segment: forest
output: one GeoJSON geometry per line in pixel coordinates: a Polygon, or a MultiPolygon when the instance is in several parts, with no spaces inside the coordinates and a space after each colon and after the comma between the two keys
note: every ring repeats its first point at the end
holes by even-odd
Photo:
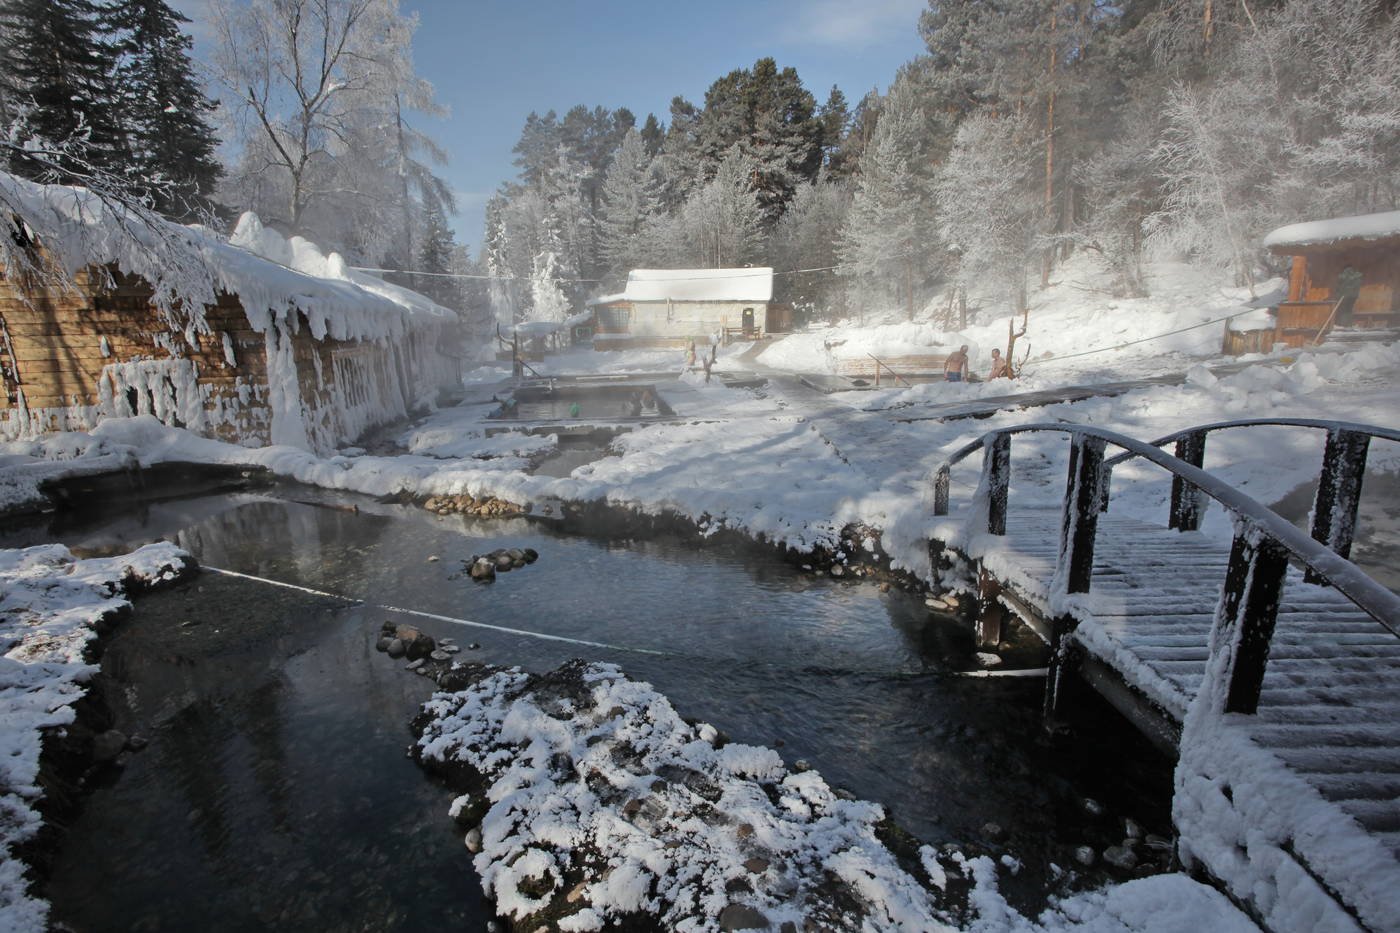
{"type": "Polygon", "coordinates": [[[402,281],[461,311],[479,332],[495,321],[559,320],[623,282],[629,269],[768,265],[778,270],[779,295],[809,319],[837,319],[896,309],[906,314],[1024,311],[1031,295],[1073,253],[1091,256],[1114,294],[1139,297],[1149,290],[1143,263],[1159,256],[1189,260],[1248,286],[1270,271],[1259,238],[1283,222],[1396,208],[1400,203],[1400,30],[1392,0],[932,0],[915,24],[927,52],[890,68],[891,84],[853,102],[836,86],[818,97],[793,69],[767,57],[715,79],[699,103],[677,96],[662,116],[588,104],[526,116],[515,151],[517,174],[490,199],[478,254],[453,239],[454,194],[438,173],[446,156],[423,125],[444,112],[413,65],[412,38],[420,22],[392,0],[214,0],[212,60],[196,68],[184,18],[161,0],[3,0],[0,38],[12,52],[0,64],[4,167],[42,180],[108,184],[175,218],[225,224],[244,209],[373,268],[415,270],[402,281]]]}

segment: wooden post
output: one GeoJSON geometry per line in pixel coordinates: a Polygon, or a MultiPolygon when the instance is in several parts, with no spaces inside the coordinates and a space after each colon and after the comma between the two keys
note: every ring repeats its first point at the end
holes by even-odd
{"type": "Polygon", "coordinates": [[[1100,480],[1100,502],[1099,509],[1100,513],[1109,511],[1109,503],[1111,487],[1111,481],[1112,467],[1105,464],[1102,469],[1100,480]]]}
{"type": "Polygon", "coordinates": [[[1225,712],[1252,714],[1256,713],[1287,565],[1287,550],[1267,536],[1254,543],[1244,534],[1237,534],[1234,539],[1226,578],[1217,612],[1216,629],[1212,639],[1212,652],[1229,651],[1228,666],[1217,674],[1227,678],[1225,712]]]}
{"type": "Polygon", "coordinates": [[[1000,645],[1003,624],[1004,610],[997,598],[1001,590],[1001,586],[994,576],[979,562],[978,569],[978,582],[977,613],[974,622],[974,636],[978,648],[995,650],[1000,645]]]}
{"type": "MultiPolygon", "coordinates": [[[[1371,436],[1358,432],[1336,429],[1328,431],[1322,467],[1314,503],[1311,537],[1344,558],[1348,558],[1354,537],[1356,518],[1371,436]]],[[[1309,568],[1304,576],[1307,582],[1320,584],[1326,581],[1309,568]]]]}
{"type": "Polygon", "coordinates": [[[950,473],[950,465],[944,464],[939,468],[934,481],[934,516],[947,516],[949,507],[950,473]]]}
{"type": "Polygon", "coordinates": [[[1046,686],[1043,701],[1043,721],[1047,728],[1054,730],[1058,719],[1062,696],[1062,679],[1076,667],[1077,659],[1065,642],[1066,638],[1077,626],[1078,620],[1071,616],[1065,615],[1050,619],[1051,639],[1046,686]]]}
{"type": "MultiPolygon", "coordinates": [[[[1199,489],[1179,476],[1173,473],[1169,527],[1184,531],[1198,530],[1203,509],[1203,501],[1199,489]]],[[[1179,438],[1175,445],[1175,457],[1198,468],[1202,467],[1205,449],[1206,435],[1204,431],[1196,431],[1179,438]]]]}
{"type": "Polygon", "coordinates": [[[991,443],[984,448],[983,474],[982,481],[986,489],[988,506],[987,519],[987,532],[997,536],[1005,535],[1010,473],[1010,434],[998,433],[993,436],[991,443]]]}
{"type": "Polygon", "coordinates": [[[1102,500],[1101,481],[1105,440],[1095,436],[1077,432],[1072,435],[1067,483],[1063,504],[1058,565],[1054,581],[1062,593],[1087,593],[1090,588],[1097,522],[1102,500]]]}

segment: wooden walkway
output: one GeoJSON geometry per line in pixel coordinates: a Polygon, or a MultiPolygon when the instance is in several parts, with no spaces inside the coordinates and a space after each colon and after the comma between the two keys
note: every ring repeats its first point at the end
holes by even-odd
{"type": "MultiPolygon", "coordinates": [[[[985,457],[978,493],[959,511],[949,510],[947,466],[938,477],[932,542],[936,573],[973,574],[983,607],[999,604],[1038,631],[1053,648],[1046,711],[1053,713],[1062,676],[1077,673],[1178,759],[1173,815],[1183,862],[1218,884],[1272,930],[1400,930],[1400,600],[1343,558],[1349,549],[1365,454],[1358,425],[1330,426],[1312,538],[1199,469],[1206,432],[1232,423],[1188,433],[1175,458],[1113,432],[1067,425],[1024,426],[988,435],[954,456],[983,449],[985,457]],[[1069,475],[1062,507],[1007,506],[1011,433],[1058,430],[1072,435],[1069,475]],[[1177,477],[1169,523],[1156,524],[1112,512],[1105,440],[1165,467],[1177,477]],[[1217,540],[1197,531],[1203,500],[1193,489],[1220,502],[1237,517],[1234,541],[1217,540]]],[[[1394,440],[1398,432],[1375,428],[1368,436],[1394,440]]]]}

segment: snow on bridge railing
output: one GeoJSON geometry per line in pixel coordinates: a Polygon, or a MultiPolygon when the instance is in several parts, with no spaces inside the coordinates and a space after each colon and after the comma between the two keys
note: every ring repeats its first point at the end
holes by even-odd
{"type": "MultiPolygon", "coordinates": [[[[973,522],[985,518],[985,532],[1004,536],[1009,489],[1011,436],[1022,433],[1053,432],[1069,434],[1071,444],[1068,477],[1064,495],[1058,558],[1051,588],[1052,601],[1059,595],[1089,592],[1098,519],[1106,498],[1104,449],[1108,443],[1160,466],[1184,483],[1225,507],[1236,518],[1236,529],[1211,641],[1212,670],[1227,679],[1225,712],[1252,713],[1256,711],[1288,562],[1295,558],[1314,577],[1330,584],[1395,636],[1400,636],[1400,597],[1370,578],[1352,562],[1302,531],[1270,509],[1187,460],[1167,454],[1155,446],[1103,428],[1059,423],[1036,423],[993,431],[957,450],[937,471],[935,479],[935,515],[948,515],[950,468],[979,449],[984,451],[982,474],[974,500],[973,522]]],[[[1075,625],[1072,618],[1056,619],[1056,642],[1075,625]]],[[[1319,421],[1306,426],[1330,427],[1341,433],[1362,427],[1319,421]]],[[[1380,427],[1373,435],[1399,440],[1397,433],[1380,427]]]]}

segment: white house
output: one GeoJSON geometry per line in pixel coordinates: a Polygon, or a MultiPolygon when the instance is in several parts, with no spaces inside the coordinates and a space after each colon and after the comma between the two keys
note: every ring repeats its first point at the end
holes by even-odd
{"type": "Polygon", "coordinates": [[[674,344],[722,332],[755,338],[778,328],[775,314],[772,318],[773,269],[761,268],[703,269],[641,269],[631,271],[623,293],[598,297],[588,302],[595,312],[595,346],[611,342],[674,344]]]}

